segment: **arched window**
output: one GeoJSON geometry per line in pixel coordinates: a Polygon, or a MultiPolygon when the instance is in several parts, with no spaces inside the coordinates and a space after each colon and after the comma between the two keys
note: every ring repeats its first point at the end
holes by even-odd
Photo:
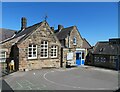
{"type": "Polygon", "coordinates": [[[73,45],[76,45],[76,37],[74,37],[73,40],[73,45]]]}

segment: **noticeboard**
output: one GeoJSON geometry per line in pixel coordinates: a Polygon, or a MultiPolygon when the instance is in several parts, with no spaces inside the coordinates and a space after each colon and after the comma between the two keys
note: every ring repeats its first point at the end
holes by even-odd
{"type": "Polygon", "coordinates": [[[73,60],[73,52],[69,52],[68,54],[67,52],[67,60],[73,60]]]}

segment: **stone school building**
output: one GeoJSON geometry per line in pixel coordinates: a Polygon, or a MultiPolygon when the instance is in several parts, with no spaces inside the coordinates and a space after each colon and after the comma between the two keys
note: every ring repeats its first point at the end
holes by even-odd
{"type": "Polygon", "coordinates": [[[60,53],[61,45],[57,38],[54,34],[53,32],[46,21],[43,21],[32,26],[28,27],[26,27],[26,19],[24,18],[22,18],[22,25],[21,29],[17,34],[10,38],[2,42],[2,49],[6,50],[6,61],[8,64],[12,61],[10,60],[14,60],[15,66],[15,70],[22,70],[29,69],[27,70],[36,69],[41,69],[43,67],[60,67],[60,59],[61,55],[60,53]]]}
{"type": "Polygon", "coordinates": [[[91,46],[84,37],[83,39],[79,32],[76,26],[73,26],[65,28],[61,25],[58,25],[58,29],[54,31],[56,32],[55,33],[61,44],[61,67],[74,66],[84,65],[86,56],[87,55],[87,51],[90,47],[91,49],[91,46]]]}
{"type": "Polygon", "coordinates": [[[72,61],[75,65],[79,65],[84,64],[85,57],[87,53],[87,49],[91,47],[89,43],[84,39],[83,39],[78,31],[76,26],[65,28],[63,26],[59,25],[57,30],[54,30],[54,28],[49,26],[49,24],[45,21],[35,24],[31,26],[27,27],[27,19],[23,17],[21,20],[21,30],[17,32],[12,36],[0,42],[2,48],[0,51],[2,55],[0,55],[3,60],[4,57],[4,60],[7,64],[7,69],[9,69],[9,64],[12,62],[10,61],[14,62],[14,68],[16,71],[19,70],[26,70],[39,69],[47,67],[53,67],[57,68],[61,67],[66,66],[67,62],[72,61]]]}

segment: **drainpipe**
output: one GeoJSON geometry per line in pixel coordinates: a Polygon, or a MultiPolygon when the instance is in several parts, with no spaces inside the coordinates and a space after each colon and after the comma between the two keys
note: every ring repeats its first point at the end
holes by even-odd
{"type": "Polygon", "coordinates": [[[68,37],[68,43],[69,53],[70,51],[70,32],[69,30],[68,37]]]}
{"type": "Polygon", "coordinates": [[[61,47],[61,59],[60,66],[62,69],[63,66],[63,62],[64,64],[63,59],[63,47],[61,47]]]}

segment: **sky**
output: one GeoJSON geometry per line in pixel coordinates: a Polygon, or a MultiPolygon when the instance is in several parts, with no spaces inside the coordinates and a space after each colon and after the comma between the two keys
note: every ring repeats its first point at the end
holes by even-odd
{"type": "Polygon", "coordinates": [[[48,16],[47,21],[49,25],[55,27],[53,28],[57,29],[59,23],[60,24],[64,26],[64,27],[77,26],[78,29],[82,37],[87,39],[86,40],[92,45],[94,45],[99,41],[107,41],[111,38],[117,38],[118,36],[118,3],[116,2],[25,2],[2,2],[2,26],[0,26],[0,28],[4,28],[16,30],[20,30],[21,28],[21,17],[26,17],[27,19],[27,26],[31,26],[32,25],[40,22],[44,20],[44,18],[46,15],[48,16]]]}

